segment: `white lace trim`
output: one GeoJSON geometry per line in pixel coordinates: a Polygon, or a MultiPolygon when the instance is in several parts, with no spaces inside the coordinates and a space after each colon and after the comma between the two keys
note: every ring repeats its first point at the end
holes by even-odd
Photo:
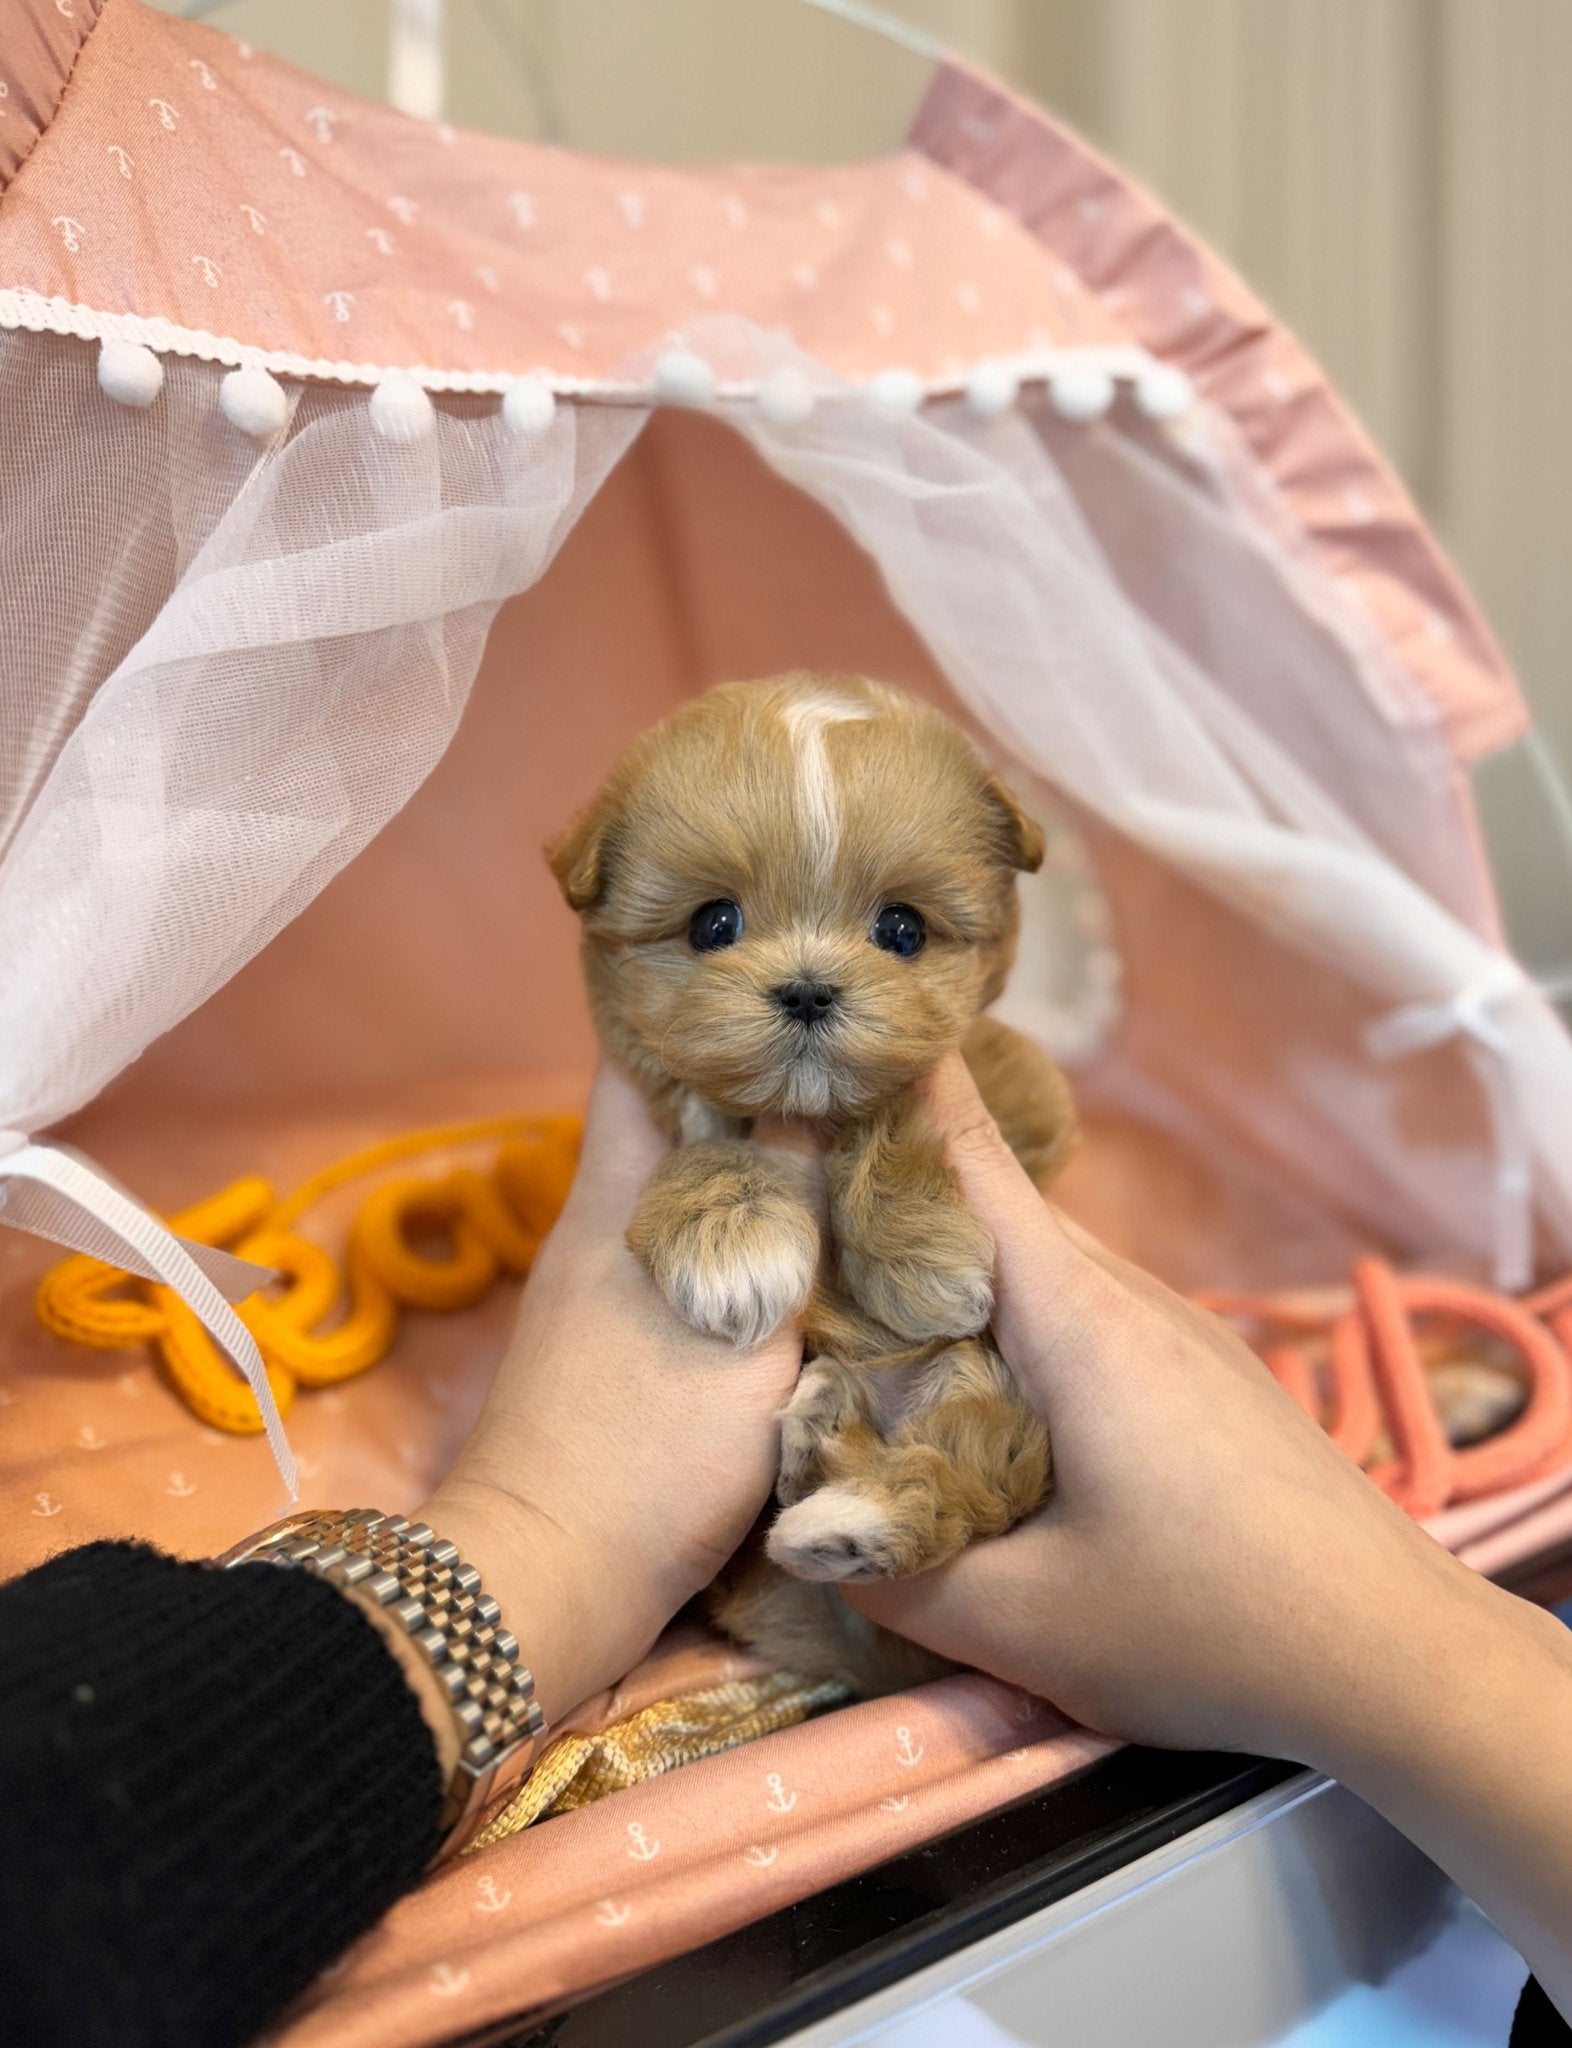
{"type": "MultiPolygon", "coordinates": [[[[0,329],[50,332],[90,341],[114,340],[139,344],[161,354],[188,356],[233,367],[257,368],[288,377],[372,388],[391,375],[405,376],[430,392],[501,394],[525,374],[535,378],[558,396],[610,403],[650,404],[657,395],[652,381],[563,375],[551,370],[459,370],[426,365],[382,364],[306,356],[292,351],[264,349],[203,330],[189,329],[161,317],[109,312],[23,289],[0,288],[0,329]]],[[[1134,382],[1164,367],[1158,359],[1136,345],[1113,344],[1043,349],[985,359],[1026,384],[1077,370],[1098,371],[1119,382],[1134,382]]],[[[924,400],[956,396],[966,393],[977,364],[961,373],[918,379],[924,400]]],[[[755,398],[761,380],[719,381],[713,395],[718,400],[755,398]]],[[[862,391],[866,381],[827,376],[822,396],[862,391]]]]}

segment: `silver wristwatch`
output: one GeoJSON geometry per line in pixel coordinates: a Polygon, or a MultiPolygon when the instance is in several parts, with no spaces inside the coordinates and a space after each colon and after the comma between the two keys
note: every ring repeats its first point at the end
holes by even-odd
{"type": "Polygon", "coordinates": [[[461,1756],[446,1792],[438,1859],[455,1852],[477,1829],[488,1810],[518,1786],[546,1730],[530,1673],[519,1660],[519,1643],[503,1626],[498,1603],[482,1589],[479,1572],[425,1524],[367,1509],[297,1512],[242,1540],[217,1561],[226,1568],[253,1562],[303,1569],[369,1599],[395,1619],[431,1666],[457,1722],[461,1756]]]}

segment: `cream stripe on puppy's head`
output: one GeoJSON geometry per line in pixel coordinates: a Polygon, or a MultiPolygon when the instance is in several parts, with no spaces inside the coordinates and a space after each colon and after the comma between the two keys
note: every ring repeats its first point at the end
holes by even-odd
{"type": "Polygon", "coordinates": [[[796,757],[796,776],[807,854],[822,874],[831,870],[839,849],[841,810],[826,743],[826,727],[869,719],[884,708],[867,699],[857,700],[842,692],[808,690],[786,695],[779,705],[778,717],[796,757]]]}

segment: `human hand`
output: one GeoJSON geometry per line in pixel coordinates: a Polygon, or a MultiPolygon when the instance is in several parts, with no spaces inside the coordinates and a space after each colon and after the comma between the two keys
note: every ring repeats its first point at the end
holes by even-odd
{"type": "MultiPolygon", "coordinates": [[[[635,1087],[613,1068],[603,1066],[591,1095],[579,1168],[570,1199],[528,1278],[517,1329],[478,1422],[452,1470],[420,1513],[482,1572],[535,1675],[538,1695],[549,1722],[627,1673],[678,1609],[706,1586],[739,1545],[773,1489],[778,1461],[778,1412],[790,1396],[801,1362],[801,1331],[793,1321],[749,1351],[693,1331],[669,1307],[623,1240],[639,1194],[669,1148],[635,1087]]],[[[810,1194],[815,1160],[807,1140],[777,1126],[759,1140],[798,1166],[810,1194]]]]}
{"type": "Polygon", "coordinates": [[[1291,1401],[1234,1332],[1057,1219],[1007,1150],[959,1057],[933,1077],[928,1101],[972,1209],[992,1230],[997,1250],[995,1335],[1022,1388],[1051,1424],[1056,1492],[1035,1520],[925,1576],[846,1589],[860,1611],[940,1652],[1030,1687],[1094,1728],[1162,1745],[1258,1749],[1339,1769],[1355,1745],[1396,1734],[1483,1625],[1537,1627],[1543,1618],[1487,1588],[1389,1502],[1291,1401]]]}

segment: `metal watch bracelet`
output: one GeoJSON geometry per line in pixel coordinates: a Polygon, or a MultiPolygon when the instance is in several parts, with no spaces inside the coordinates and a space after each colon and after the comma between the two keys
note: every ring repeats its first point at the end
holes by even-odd
{"type": "Polygon", "coordinates": [[[224,1568],[255,1562],[305,1570],[372,1601],[396,1621],[429,1663],[457,1723],[461,1755],[445,1795],[438,1860],[457,1851],[477,1829],[487,1811],[516,1787],[531,1763],[545,1726],[530,1673],[519,1660],[519,1643],[503,1625],[498,1603],[482,1589],[479,1572],[425,1524],[367,1509],[300,1511],[244,1539],[218,1558],[224,1568]]]}

